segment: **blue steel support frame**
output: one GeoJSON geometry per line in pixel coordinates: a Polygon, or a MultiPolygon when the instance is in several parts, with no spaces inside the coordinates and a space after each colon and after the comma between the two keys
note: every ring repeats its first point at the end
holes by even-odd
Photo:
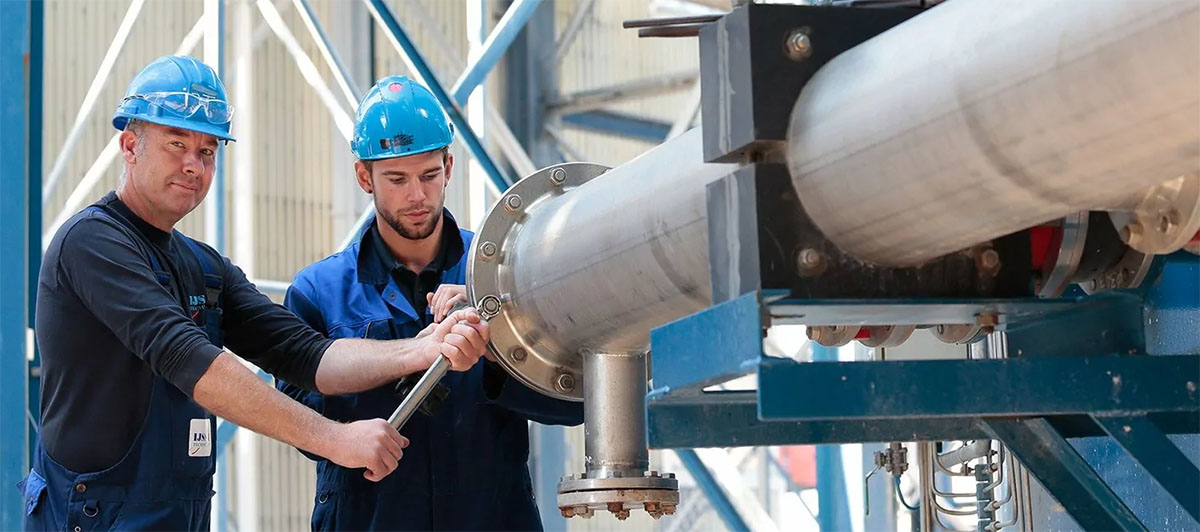
{"type": "MultiPolygon", "coordinates": [[[[30,4],[30,49],[27,63],[29,67],[28,146],[27,166],[29,179],[28,212],[28,250],[26,254],[28,259],[28,306],[27,322],[32,328],[35,320],[37,285],[41,262],[42,196],[41,180],[42,172],[42,155],[44,44],[44,2],[35,1],[30,4]]],[[[40,425],[40,356],[35,342],[33,349],[33,360],[29,362],[28,373],[28,440],[29,458],[31,461],[36,445],[36,434],[40,425]]]]}
{"type": "Polygon", "coordinates": [[[447,112],[470,151],[499,190],[505,190],[514,182],[497,165],[467,122],[465,116],[457,103],[446,90],[416,46],[384,0],[368,0],[368,4],[378,20],[398,43],[419,74],[447,112]]]}
{"type": "Polygon", "coordinates": [[[350,74],[333,44],[324,29],[311,5],[310,0],[300,0],[301,7],[306,13],[326,49],[329,51],[330,57],[337,72],[346,83],[350,90],[356,97],[361,99],[363,95],[361,91],[350,74]]]}
{"type": "Polygon", "coordinates": [[[0,98],[0,120],[13,127],[0,128],[0,144],[16,148],[16,155],[0,168],[0,212],[5,214],[0,223],[0,247],[16,259],[0,261],[0,383],[0,435],[4,450],[0,454],[0,529],[13,530],[21,528],[23,523],[22,498],[14,487],[25,476],[29,466],[27,455],[29,433],[27,420],[27,391],[26,332],[28,308],[28,254],[36,252],[29,247],[29,220],[27,203],[31,182],[27,164],[29,90],[26,63],[30,48],[32,2],[0,2],[0,85],[8,88],[0,98]]]}
{"type": "Polygon", "coordinates": [[[541,4],[543,0],[516,0],[507,10],[483,44],[483,51],[473,63],[469,64],[451,90],[454,101],[461,105],[465,105],[469,97],[479,85],[483,83],[489,73],[503,56],[541,4]]]}
{"type": "Polygon", "coordinates": [[[678,449],[676,454],[705,494],[728,529],[737,532],[747,531],[751,529],[733,505],[727,494],[693,449],[678,449]]]}
{"type": "MultiPolygon", "coordinates": [[[[822,531],[843,531],[852,529],[848,499],[848,487],[841,454],[841,447],[837,445],[818,445],[815,450],[816,476],[818,499],[818,522],[822,531]]],[[[838,349],[811,342],[812,360],[816,362],[830,362],[838,360],[838,349]]]]}
{"type": "Polygon", "coordinates": [[[1151,477],[1179,503],[1182,508],[1200,525],[1200,470],[1185,455],[1151,420],[1144,416],[1127,415],[1123,416],[1093,416],[1096,422],[1149,473],[1151,477]]]}
{"type": "MultiPolygon", "coordinates": [[[[1022,302],[1012,302],[1017,317],[1008,323],[1010,359],[843,362],[822,362],[819,348],[811,364],[763,356],[761,338],[766,323],[812,317],[798,312],[795,302],[776,300],[764,305],[753,292],[651,331],[655,388],[648,401],[648,434],[651,447],[664,448],[810,443],[872,442],[995,438],[1003,440],[1082,526],[1092,529],[1140,528],[1140,521],[1191,526],[1200,496],[1200,472],[1188,458],[1196,458],[1195,434],[1200,433],[1200,356],[1193,321],[1200,311],[1200,259],[1182,254],[1171,257],[1148,296],[1127,293],[1065,301],[1066,308],[1040,309],[1022,302]],[[754,392],[702,392],[702,387],[747,371],[746,360],[757,351],[758,390],[754,392]],[[1098,455],[1080,444],[1095,440],[1118,444],[1143,467],[1133,476],[1114,466],[1111,451],[1098,455]],[[1151,478],[1171,497],[1155,495],[1151,478]],[[1160,322],[1173,323],[1170,332],[1157,327],[1160,322]],[[1132,498],[1126,483],[1139,485],[1132,498]],[[1172,498],[1183,507],[1176,516],[1172,498]],[[1065,438],[1084,438],[1068,444],[1065,438]]],[[[953,311],[942,302],[911,301],[882,312],[893,320],[897,310],[924,315],[953,311]]],[[[959,302],[967,307],[981,302],[959,302]]]]}
{"type": "Polygon", "coordinates": [[[1002,441],[1008,448],[1075,519],[1084,529],[1101,531],[1118,530],[1148,530],[1145,526],[1067,441],[1043,418],[986,421],[986,427],[993,437],[1002,441]]]}
{"type": "Polygon", "coordinates": [[[595,110],[563,115],[563,124],[576,128],[611,135],[641,140],[657,144],[663,142],[669,133],[672,126],[668,123],[648,118],[615,111],[603,110],[595,110]]]}

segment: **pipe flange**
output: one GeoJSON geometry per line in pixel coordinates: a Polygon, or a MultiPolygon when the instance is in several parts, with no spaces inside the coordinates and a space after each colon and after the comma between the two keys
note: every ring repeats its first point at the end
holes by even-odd
{"type": "Polygon", "coordinates": [[[888,326],[870,326],[863,328],[867,331],[868,337],[859,341],[863,346],[874,348],[882,347],[886,348],[897,347],[907,340],[915,330],[916,327],[912,325],[905,326],[897,325],[890,325],[888,326]]]}
{"type": "Polygon", "coordinates": [[[1144,281],[1153,262],[1154,255],[1144,254],[1131,248],[1126,251],[1118,263],[1095,278],[1079,284],[1086,294],[1093,294],[1109,290],[1133,288],[1139,287],[1144,281]]]}
{"type": "Polygon", "coordinates": [[[529,387],[545,395],[569,401],[583,401],[582,358],[573,352],[558,352],[538,343],[538,338],[518,334],[513,320],[517,319],[508,289],[511,285],[512,258],[506,255],[530,212],[537,209],[546,199],[564,194],[606,172],[608,167],[586,163],[567,163],[544,168],[522,179],[507,190],[486,216],[472,243],[467,262],[467,289],[469,299],[489,321],[491,339],[488,347],[508,373],[529,387]]]}
{"type": "Polygon", "coordinates": [[[1050,298],[1061,296],[1069,285],[1079,266],[1085,250],[1090,212],[1082,211],[1063,218],[1056,234],[1057,247],[1052,246],[1051,255],[1047,256],[1042,268],[1041,277],[1036,290],[1039,297],[1050,298]]]}
{"type": "Polygon", "coordinates": [[[649,471],[640,476],[613,476],[597,478],[581,475],[564,477],[559,481],[558,488],[559,494],[583,491],[641,489],[678,490],[678,481],[672,473],[660,475],[656,472],[649,471]]]}
{"type": "Polygon", "coordinates": [[[1122,241],[1132,249],[1149,255],[1168,254],[1185,247],[1200,229],[1200,173],[1193,173],[1160,184],[1144,192],[1128,210],[1110,211],[1110,218],[1122,241]]]}
{"type": "Polygon", "coordinates": [[[983,339],[994,330],[993,326],[977,323],[973,324],[940,324],[933,327],[933,333],[936,338],[946,343],[957,344],[968,344],[977,342],[983,339]]]}
{"type": "Polygon", "coordinates": [[[809,339],[821,345],[828,347],[839,347],[845,345],[854,340],[862,327],[855,325],[837,325],[835,326],[808,326],[806,332],[809,339]]]}
{"type": "Polygon", "coordinates": [[[559,483],[557,504],[564,517],[580,516],[588,519],[597,511],[609,511],[618,519],[623,520],[629,517],[631,511],[643,509],[656,520],[663,515],[673,514],[679,501],[678,482],[672,474],[659,475],[653,471],[646,471],[642,477],[631,476],[623,477],[588,478],[564,477],[559,483]]]}

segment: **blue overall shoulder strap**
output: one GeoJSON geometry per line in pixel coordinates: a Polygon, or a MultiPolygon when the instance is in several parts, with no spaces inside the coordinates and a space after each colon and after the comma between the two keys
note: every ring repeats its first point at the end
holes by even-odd
{"type": "Polygon", "coordinates": [[[218,256],[201,246],[189,237],[179,234],[200,263],[205,278],[206,296],[205,306],[211,309],[218,306],[223,287],[224,261],[218,256]]]}

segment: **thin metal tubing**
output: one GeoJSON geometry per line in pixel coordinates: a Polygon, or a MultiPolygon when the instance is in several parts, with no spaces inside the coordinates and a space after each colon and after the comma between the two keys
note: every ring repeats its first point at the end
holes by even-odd
{"type": "Polygon", "coordinates": [[[582,4],[577,8],[568,24],[566,29],[556,42],[555,61],[561,61],[564,57],[576,38],[584,22],[594,6],[596,0],[584,0],[582,4]]]}
{"type": "Polygon", "coordinates": [[[467,66],[450,90],[457,105],[464,105],[472,92],[485,81],[487,76],[541,4],[543,0],[517,0],[505,12],[482,46],[483,49],[475,61],[467,66]]]}

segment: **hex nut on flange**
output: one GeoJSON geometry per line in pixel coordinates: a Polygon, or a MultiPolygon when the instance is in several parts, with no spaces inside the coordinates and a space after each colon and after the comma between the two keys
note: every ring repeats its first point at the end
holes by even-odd
{"type": "Polygon", "coordinates": [[[488,261],[492,260],[496,255],[498,251],[498,247],[496,243],[491,241],[486,241],[481,244],[479,249],[481,258],[488,261]]]}
{"type": "Polygon", "coordinates": [[[561,168],[555,168],[551,173],[550,179],[553,184],[558,185],[562,185],[566,180],[566,172],[561,168]]]}
{"type": "Polygon", "coordinates": [[[514,213],[519,212],[523,204],[522,198],[516,194],[510,194],[504,198],[504,206],[507,211],[514,213]]]}
{"type": "Polygon", "coordinates": [[[569,373],[560,373],[555,381],[555,385],[561,392],[569,392],[575,389],[576,384],[574,376],[569,373]]]}

